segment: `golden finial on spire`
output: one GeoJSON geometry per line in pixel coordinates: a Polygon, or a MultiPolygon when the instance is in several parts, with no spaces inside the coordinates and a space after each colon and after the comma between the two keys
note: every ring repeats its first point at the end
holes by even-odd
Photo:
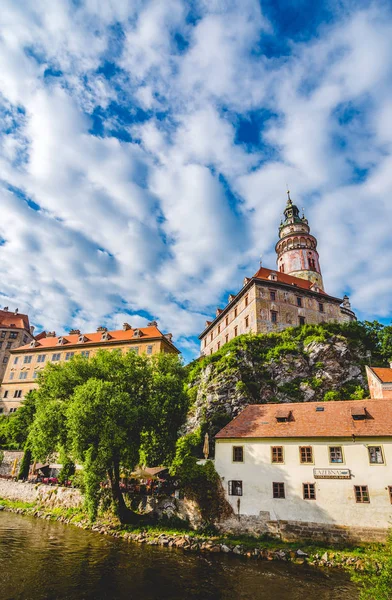
{"type": "Polygon", "coordinates": [[[287,192],[288,200],[287,199],[287,204],[291,204],[292,200],[291,202],[290,191],[288,188],[288,184],[286,183],[287,192]]]}

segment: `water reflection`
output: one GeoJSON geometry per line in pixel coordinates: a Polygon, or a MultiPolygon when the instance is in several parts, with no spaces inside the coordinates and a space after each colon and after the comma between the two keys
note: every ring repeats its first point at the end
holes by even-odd
{"type": "Polygon", "coordinates": [[[188,554],[178,550],[136,545],[53,523],[0,512],[0,600],[40,600],[44,599],[91,600],[115,599],[122,600],[181,600],[304,600],[339,600],[343,597],[347,600],[357,600],[358,596],[355,588],[344,574],[336,571],[319,571],[312,568],[274,562],[254,562],[226,556],[188,554]]]}

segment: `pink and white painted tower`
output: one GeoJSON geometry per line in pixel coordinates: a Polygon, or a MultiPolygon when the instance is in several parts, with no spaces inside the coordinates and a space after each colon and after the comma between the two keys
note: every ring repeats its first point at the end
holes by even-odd
{"type": "Polygon", "coordinates": [[[285,219],[280,225],[279,230],[279,240],[276,245],[278,271],[296,277],[310,281],[322,290],[324,290],[317,248],[317,240],[310,232],[308,222],[304,215],[300,216],[298,207],[292,201],[290,197],[290,193],[288,190],[288,198],[286,207],[284,211],[285,219]]]}

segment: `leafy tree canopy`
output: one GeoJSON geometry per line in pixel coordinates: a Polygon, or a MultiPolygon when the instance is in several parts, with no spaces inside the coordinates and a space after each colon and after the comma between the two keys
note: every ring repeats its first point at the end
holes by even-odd
{"type": "Polygon", "coordinates": [[[92,519],[96,517],[99,501],[101,483],[107,479],[110,483],[114,506],[119,517],[124,522],[134,520],[134,515],[126,508],[119,486],[121,469],[133,469],[141,459],[151,465],[170,461],[174,454],[178,429],[184,421],[187,409],[187,397],[184,391],[184,370],[178,357],[174,355],[160,354],[150,358],[130,353],[100,351],[90,359],[78,356],[67,363],[56,365],[48,364],[39,380],[39,388],[36,392],[37,410],[29,438],[29,442],[35,459],[44,460],[58,450],[84,466],[86,504],[92,519]]]}

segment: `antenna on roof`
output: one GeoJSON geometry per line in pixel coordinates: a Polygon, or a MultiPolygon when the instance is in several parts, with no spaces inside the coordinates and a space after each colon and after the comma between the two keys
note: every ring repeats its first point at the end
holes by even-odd
{"type": "Polygon", "coordinates": [[[264,255],[260,254],[260,259],[259,262],[261,268],[262,266],[262,260],[263,256],[264,255]]]}

